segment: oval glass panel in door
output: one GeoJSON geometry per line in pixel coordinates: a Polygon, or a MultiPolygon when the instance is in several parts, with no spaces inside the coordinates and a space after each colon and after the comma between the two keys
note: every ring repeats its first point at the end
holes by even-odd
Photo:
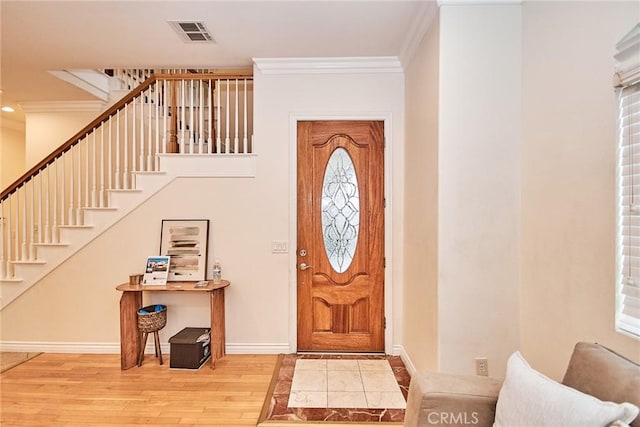
{"type": "Polygon", "coordinates": [[[322,189],[322,199],[321,208],[323,237],[326,254],[333,269],[339,273],[345,272],[353,260],[358,240],[360,213],[360,203],[358,183],[353,162],[347,151],[339,146],[330,156],[324,174],[322,189]]]}

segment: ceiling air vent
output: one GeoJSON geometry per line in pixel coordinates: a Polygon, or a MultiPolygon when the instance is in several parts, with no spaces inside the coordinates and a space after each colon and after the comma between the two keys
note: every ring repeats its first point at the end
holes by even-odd
{"type": "Polygon", "coordinates": [[[213,43],[215,42],[202,21],[193,21],[189,22],[181,21],[169,21],[169,23],[176,31],[185,42],[206,42],[213,43]]]}

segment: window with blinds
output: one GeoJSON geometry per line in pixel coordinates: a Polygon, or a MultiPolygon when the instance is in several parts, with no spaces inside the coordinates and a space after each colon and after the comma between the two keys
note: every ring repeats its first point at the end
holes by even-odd
{"type": "Polygon", "coordinates": [[[640,82],[619,89],[619,184],[618,229],[620,278],[617,291],[617,311],[616,324],[617,328],[640,338],[640,82]]]}
{"type": "Polygon", "coordinates": [[[640,338],[640,23],[639,23],[617,43],[614,57],[616,68],[614,79],[619,96],[618,113],[618,156],[617,179],[618,183],[617,230],[617,253],[618,271],[616,283],[616,329],[640,338]]]}

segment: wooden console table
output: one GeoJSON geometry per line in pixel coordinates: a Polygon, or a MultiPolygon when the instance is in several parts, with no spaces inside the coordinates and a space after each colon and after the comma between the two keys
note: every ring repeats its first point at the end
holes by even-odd
{"type": "Polygon", "coordinates": [[[214,284],[211,280],[206,287],[195,288],[195,282],[170,282],[166,285],[132,285],[124,283],[116,287],[117,291],[122,291],[120,302],[120,329],[121,351],[121,370],[129,369],[137,365],[137,359],[141,344],[141,334],[138,329],[137,318],[137,310],[142,307],[142,292],[193,292],[208,293],[210,297],[211,325],[211,358],[210,365],[213,370],[215,361],[225,355],[225,320],[224,289],[231,284],[225,279],[219,284],[214,284]]]}

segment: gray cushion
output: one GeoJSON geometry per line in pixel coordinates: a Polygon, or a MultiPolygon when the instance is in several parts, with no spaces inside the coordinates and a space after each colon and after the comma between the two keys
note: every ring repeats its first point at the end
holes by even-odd
{"type": "Polygon", "coordinates": [[[410,386],[404,425],[405,427],[428,426],[443,426],[452,427],[472,425],[476,427],[491,427],[494,422],[496,402],[502,381],[497,379],[477,376],[469,376],[432,372],[416,372],[412,377],[410,386]]]}
{"type": "MultiPolygon", "coordinates": [[[[640,366],[607,348],[599,344],[580,342],[575,347],[562,383],[604,401],[619,402],[617,403],[628,402],[640,407],[640,366]]],[[[631,427],[640,427],[640,416],[631,423],[631,427]]]]}

